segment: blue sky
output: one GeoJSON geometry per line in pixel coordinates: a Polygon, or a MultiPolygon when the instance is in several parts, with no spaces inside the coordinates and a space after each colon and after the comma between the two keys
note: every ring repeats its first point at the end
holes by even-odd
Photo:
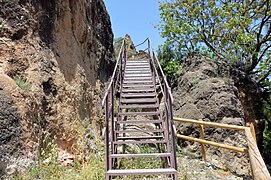
{"type": "Polygon", "coordinates": [[[158,0],[104,0],[107,10],[109,13],[114,34],[114,38],[124,37],[126,33],[130,35],[135,45],[139,44],[143,41],[149,36],[152,42],[152,46],[157,49],[159,45],[163,43],[163,39],[159,35],[158,29],[154,28],[154,25],[158,24],[159,20],[159,7],[158,0]]]}

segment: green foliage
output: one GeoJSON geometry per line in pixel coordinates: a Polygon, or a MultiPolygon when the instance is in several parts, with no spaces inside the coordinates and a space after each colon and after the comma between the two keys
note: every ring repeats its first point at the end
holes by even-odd
{"type": "MultiPolygon", "coordinates": [[[[124,158],[126,159],[121,159],[117,161],[117,169],[141,169],[144,167],[145,169],[149,169],[158,168],[162,167],[165,163],[164,159],[156,158],[124,158]]],[[[148,145],[142,145],[140,148],[140,153],[144,154],[149,153],[160,153],[162,152],[158,149],[162,147],[155,147],[155,148],[148,145]]],[[[146,175],[148,176],[144,176],[144,178],[153,178],[157,176],[155,175],[146,175]]],[[[139,178],[143,178],[139,176],[132,177],[136,179],[139,178]]],[[[119,178],[126,179],[130,178],[128,177],[121,177],[119,178]]]]}
{"type": "Polygon", "coordinates": [[[264,133],[264,150],[263,152],[265,157],[267,161],[271,162],[271,106],[266,102],[265,101],[263,108],[264,106],[264,113],[266,117],[268,120],[266,124],[266,125],[264,133]]]}
{"type": "Polygon", "coordinates": [[[228,62],[230,62],[246,71],[248,74],[252,74],[257,81],[265,87],[270,80],[271,64],[271,17],[270,2],[266,0],[265,1],[253,0],[248,0],[241,3],[239,1],[219,0],[173,0],[171,1],[164,1],[160,2],[160,14],[161,20],[158,28],[161,32],[161,36],[166,38],[166,43],[172,47],[183,56],[196,52],[212,58],[219,59],[228,62]]]}
{"type": "Polygon", "coordinates": [[[179,65],[179,63],[172,60],[170,61],[165,64],[163,69],[166,75],[168,76],[172,75],[177,72],[179,65]]]}
{"type": "Polygon", "coordinates": [[[191,82],[193,86],[198,86],[199,82],[200,82],[200,78],[195,78],[195,80],[194,78],[192,82],[191,82]]]}
{"type": "Polygon", "coordinates": [[[20,76],[15,76],[14,79],[15,83],[24,91],[29,91],[30,89],[30,85],[20,76]]]}
{"type": "Polygon", "coordinates": [[[88,162],[81,164],[76,155],[74,161],[70,164],[66,166],[57,161],[58,152],[57,145],[55,141],[55,137],[47,131],[43,131],[39,149],[39,162],[33,164],[31,168],[25,173],[15,177],[13,179],[23,180],[42,179],[64,179],[71,180],[75,179],[80,180],[91,179],[96,180],[105,179],[105,158],[106,157],[92,154],[88,155],[88,162]]]}
{"type": "Polygon", "coordinates": [[[169,45],[165,44],[163,46],[159,46],[158,53],[158,58],[165,74],[167,76],[167,80],[171,83],[172,83],[176,77],[180,76],[182,69],[180,61],[181,61],[181,57],[176,53],[175,52],[169,45]]]}
{"type": "Polygon", "coordinates": [[[54,162],[57,157],[57,146],[55,142],[55,137],[50,134],[49,132],[45,131],[43,131],[39,149],[40,154],[40,158],[42,161],[46,160],[50,162],[54,162]]]}
{"type": "Polygon", "coordinates": [[[89,179],[94,180],[98,180],[105,179],[105,164],[104,157],[102,157],[94,155],[90,155],[89,160],[89,162],[80,166],[76,165],[70,166],[64,166],[59,164],[54,161],[49,163],[49,164],[42,163],[42,162],[32,167],[29,171],[24,174],[17,177],[14,177],[14,179],[22,180],[43,179],[61,179],[74,180],[72,179],[81,180],[89,179]]]}
{"type": "Polygon", "coordinates": [[[41,120],[43,119],[39,116],[38,115],[34,122],[35,125],[40,126],[41,126],[43,120],[41,120]]]}

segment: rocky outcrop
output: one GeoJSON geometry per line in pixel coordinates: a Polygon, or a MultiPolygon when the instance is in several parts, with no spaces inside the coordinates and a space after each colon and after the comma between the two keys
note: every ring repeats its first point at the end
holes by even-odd
{"type": "MultiPolygon", "coordinates": [[[[201,119],[205,121],[217,122],[221,123],[239,125],[244,125],[248,122],[254,123],[257,128],[259,144],[261,143],[263,130],[262,128],[263,116],[260,112],[261,107],[258,100],[260,97],[255,84],[250,78],[240,71],[222,62],[215,62],[200,56],[195,56],[186,60],[183,67],[183,74],[177,82],[177,86],[173,88],[174,104],[174,116],[192,119],[201,119]]],[[[227,168],[240,175],[249,175],[249,163],[248,158],[246,155],[212,147],[207,147],[207,160],[214,163],[221,168],[227,168]]],[[[206,139],[234,146],[246,147],[245,133],[236,131],[210,128],[205,127],[206,139]]],[[[191,135],[195,137],[199,137],[199,127],[184,123],[180,123],[177,128],[180,134],[191,135]]],[[[187,147],[186,149],[200,153],[200,144],[196,143],[191,143],[179,141],[179,144],[187,147]]]]}
{"type": "MultiPolygon", "coordinates": [[[[45,1],[19,0],[11,1],[0,1],[0,54],[0,79],[1,96],[4,100],[1,104],[0,117],[5,119],[5,123],[1,123],[0,130],[3,134],[8,128],[12,128],[11,135],[1,136],[1,153],[6,152],[4,156],[13,158],[28,154],[32,160],[38,150],[45,144],[40,143],[44,137],[49,137],[56,142],[57,147],[72,152],[84,154],[90,146],[93,151],[98,150],[98,145],[93,141],[84,141],[84,138],[98,134],[102,125],[102,117],[100,99],[102,87],[111,74],[114,66],[112,59],[113,55],[113,35],[109,16],[102,0],[65,0],[57,1],[53,0],[45,1]],[[4,143],[16,141],[16,149],[7,147],[4,143]]],[[[7,163],[5,167],[13,167],[8,161],[1,156],[0,161],[7,163]]],[[[13,168],[12,172],[17,171],[13,168]]]]}
{"type": "Polygon", "coordinates": [[[20,148],[21,145],[19,140],[21,135],[20,129],[20,125],[19,123],[21,118],[18,112],[17,108],[12,99],[8,93],[2,89],[0,89],[0,105],[2,110],[0,116],[0,160],[1,158],[0,165],[0,176],[3,175],[6,167],[6,163],[5,162],[8,158],[16,153],[18,148],[20,148]]]}

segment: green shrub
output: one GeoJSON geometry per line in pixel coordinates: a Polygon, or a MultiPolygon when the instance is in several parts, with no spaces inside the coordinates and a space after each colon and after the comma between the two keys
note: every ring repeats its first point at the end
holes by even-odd
{"type": "Polygon", "coordinates": [[[90,155],[88,163],[76,165],[76,163],[72,164],[73,165],[65,166],[60,164],[55,161],[53,161],[49,163],[45,163],[41,162],[37,164],[32,166],[25,174],[15,177],[12,179],[21,180],[43,179],[56,179],[75,180],[73,179],[79,180],[83,180],[87,179],[94,180],[98,180],[105,179],[105,164],[104,157],[101,157],[93,154],[91,155],[90,155]]]}

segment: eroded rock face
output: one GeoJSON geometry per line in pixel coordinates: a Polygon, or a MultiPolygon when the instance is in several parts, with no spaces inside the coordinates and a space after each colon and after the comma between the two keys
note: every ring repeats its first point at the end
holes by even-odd
{"type": "MultiPolygon", "coordinates": [[[[1,129],[5,129],[12,123],[21,134],[15,136],[19,138],[18,145],[22,146],[16,149],[16,157],[28,154],[35,156],[35,152],[42,145],[38,143],[44,137],[44,133],[48,133],[56,142],[58,147],[70,151],[76,150],[77,153],[84,153],[88,147],[93,147],[92,150],[98,150],[99,147],[88,144],[84,145],[83,140],[90,128],[98,134],[103,124],[101,106],[101,92],[104,84],[112,73],[114,65],[113,60],[113,35],[109,16],[102,0],[63,0],[59,1],[51,0],[46,1],[18,0],[11,1],[5,0],[0,2],[0,80],[3,96],[11,103],[7,105],[18,109],[13,109],[15,116],[5,119],[5,123],[1,124],[1,129]],[[28,88],[19,88],[13,80],[19,76],[19,81],[26,83],[28,88]]],[[[0,114],[5,114],[4,108],[7,104],[1,103],[0,114]]],[[[3,140],[3,142],[9,141],[7,136],[2,136],[3,140]]],[[[2,143],[1,150],[6,148],[2,143]]],[[[15,153],[9,153],[11,157],[15,153]]]]}
{"type": "MultiPolygon", "coordinates": [[[[259,110],[261,108],[258,100],[259,96],[255,83],[241,72],[231,67],[225,63],[212,61],[196,55],[195,57],[185,60],[183,70],[184,74],[180,78],[177,87],[173,88],[174,104],[174,116],[183,118],[196,119],[201,119],[205,121],[217,122],[221,123],[239,125],[243,125],[248,122],[253,122],[257,128],[259,142],[262,142],[262,131],[260,122],[263,122],[263,117],[259,110]]],[[[222,168],[227,168],[240,175],[249,175],[249,164],[248,157],[243,154],[221,149],[222,148],[207,147],[207,160],[212,162],[222,168]]],[[[241,147],[247,147],[244,132],[205,127],[206,139],[230,145],[241,147]]],[[[199,127],[186,123],[179,123],[177,129],[181,134],[199,137],[199,127]]],[[[201,148],[199,143],[190,143],[179,140],[179,144],[186,147],[186,150],[196,152],[201,156],[201,148]]]]}
{"type": "Polygon", "coordinates": [[[6,162],[10,157],[18,152],[18,150],[21,146],[20,138],[21,134],[20,129],[20,125],[19,123],[21,118],[18,112],[16,105],[13,101],[9,94],[0,87],[0,104],[1,108],[0,117],[0,166],[0,176],[4,174],[5,172],[6,166],[6,162]]]}

